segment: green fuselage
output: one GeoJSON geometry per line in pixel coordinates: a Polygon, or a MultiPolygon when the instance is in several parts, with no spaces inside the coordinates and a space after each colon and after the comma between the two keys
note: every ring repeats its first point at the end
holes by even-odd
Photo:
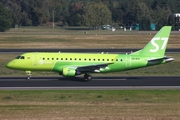
{"type": "MultiPolygon", "coordinates": [[[[76,68],[77,67],[90,66],[98,64],[108,64],[105,68],[101,68],[98,72],[104,73],[107,72],[112,72],[121,71],[138,68],[144,67],[150,65],[147,60],[152,58],[150,57],[143,57],[135,55],[127,54],[95,54],[67,53],[24,53],[26,54],[22,54],[19,58],[13,60],[6,65],[10,68],[11,68],[19,70],[32,71],[54,71],[60,73],[62,73],[63,68],[71,66],[76,68]]],[[[155,63],[156,64],[160,64],[166,62],[163,60],[161,60],[155,63]]]]}

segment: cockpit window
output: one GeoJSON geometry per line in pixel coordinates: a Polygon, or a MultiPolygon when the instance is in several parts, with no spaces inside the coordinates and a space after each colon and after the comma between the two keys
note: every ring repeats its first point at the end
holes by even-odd
{"type": "Polygon", "coordinates": [[[20,59],[21,56],[17,56],[16,59],[20,59]]]}
{"type": "Polygon", "coordinates": [[[25,57],[23,56],[17,56],[16,59],[25,59],[25,57]]]}
{"type": "Polygon", "coordinates": [[[20,59],[24,59],[26,57],[22,56],[21,55],[20,59]]]}

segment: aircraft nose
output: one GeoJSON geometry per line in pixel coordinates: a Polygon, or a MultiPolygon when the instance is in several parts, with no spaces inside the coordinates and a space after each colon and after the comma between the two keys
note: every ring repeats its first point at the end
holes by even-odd
{"type": "Polygon", "coordinates": [[[12,68],[13,66],[13,62],[9,62],[6,66],[8,68],[12,68]]]}

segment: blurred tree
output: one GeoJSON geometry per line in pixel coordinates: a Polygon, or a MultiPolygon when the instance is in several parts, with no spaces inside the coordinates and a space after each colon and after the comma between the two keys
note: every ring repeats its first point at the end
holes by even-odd
{"type": "Polygon", "coordinates": [[[54,17],[55,22],[60,23],[63,25],[75,25],[82,26],[80,25],[93,26],[99,26],[102,24],[110,24],[114,22],[128,26],[130,26],[136,23],[140,23],[141,29],[149,29],[149,23],[155,23],[157,29],[161,28],[164,25],[169,25],[178,26],[173,20],[172,15],[180,12],[180,0],[0,0],[0,4],[1,2],[5,8],[11,11],[12,21],[12,26],[17,25],[15,24],[22,25],[39,25],[43,24],[47,22],[53,22],[53,10],[54,12],[54,17]]]}
{"type": "Polygon", "coordinates": [[[82,15],[82,24],[86,26],[93,27],[93,29],[96,29],[100,27],[101,25],[106,24],[111,24],[112,21],[111,12],[106,5],[105,6],[102,2],[98,3],[94,3],[90,2],[92,3],[88,3],[84,6],[83,7],[82,12],[83,10],[82,15]]]}
{"type": "Polygon", "coordinates": [[[152,23],[151,12],[150,10],[144,2],[137,2],[137,6],[136,11],[137,16],[135,17],[137,17],[137,21],[135,22],[140,23],[140,29],[143,30],[150,30],[150,24],[152,23]]]}
{"type": "Polygon", "coordinates": [[[11,12],[5,8],[4,7],[0,2],[0,32],[3,32],[11,28],[12,21],[11,16],[11,12]]]}
{"type": "Polygon", "coordinates": [[[45,23],[49,20],[48,19],[46,16],[46,11],[47,7],[46,9],[47,5],[46,7],[47,3],[47,0],[44,1],[40,0],[29,0],[30,14],[29,12],[30,16],[30,17],[32,21],[32,25],[38,25],[44,23],[45,23]]]}
{"type": "Polygon", "coordinates": [[[3,2],[5,7],[10,10],[12,14],[11,14],[13,19],[12,24],[12,26],[15,26],[16,24],[20,25],[21,18],[21,14],[20,11],[21,13],[21,8],[19,4],[20,4],[20,1],[11,0],[7,0],[6,2],[6,0],[2,0],[2,2],[3,2]]]}
{"type": "Polygon", "coordinates": [[[134,0],[130,2],[129,1],[125,1],[122,3],[121,4],[120,9],[122,10],[123,16],[123,24],[126,26],[131,26],[135,23],[137,22],[137,2],[134,0]]]}
{"type": "Polygon", "coordinates": [[[61,23],[61,25],[67,25],[68,17],[70,16],[69,11],[70,11],[69,8],[71,0],[67,1],[68,0],[49,0],[49,8],[50,20],[48,20],[52,22],[53,20],[53,10],[54,12],[54,18],[55,22],[61,23]]]}
{"type": "Polygon", "coordinates": [[[80,26],[83,24],[82,21],[82,13],[83,3],[79,2],[72,2],[70,6],[70,14],[71,14],[67,20],[67,21],[69,25],[80,26]]]}
{"type": "Polygon", "coordinates": [[[152,18],[156,24],[156,28],[159,29],[163,26],[168,25],[169,25],[170,19],[169,20],[170,16],[172,16],[173,15],[170,9],[168,8],[170,7],[166,7],[162,6],[161,7],[158,5],[156,5],[153,10],[152,14],[152,18]]]}

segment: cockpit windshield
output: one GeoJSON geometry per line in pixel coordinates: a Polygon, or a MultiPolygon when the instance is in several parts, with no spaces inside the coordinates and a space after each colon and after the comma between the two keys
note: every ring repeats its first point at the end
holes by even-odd
{"type": "Polygon", "coordinates": [[[25,59],[25,57],[23,56],[17,56],[16,59],[25,59]]]}

